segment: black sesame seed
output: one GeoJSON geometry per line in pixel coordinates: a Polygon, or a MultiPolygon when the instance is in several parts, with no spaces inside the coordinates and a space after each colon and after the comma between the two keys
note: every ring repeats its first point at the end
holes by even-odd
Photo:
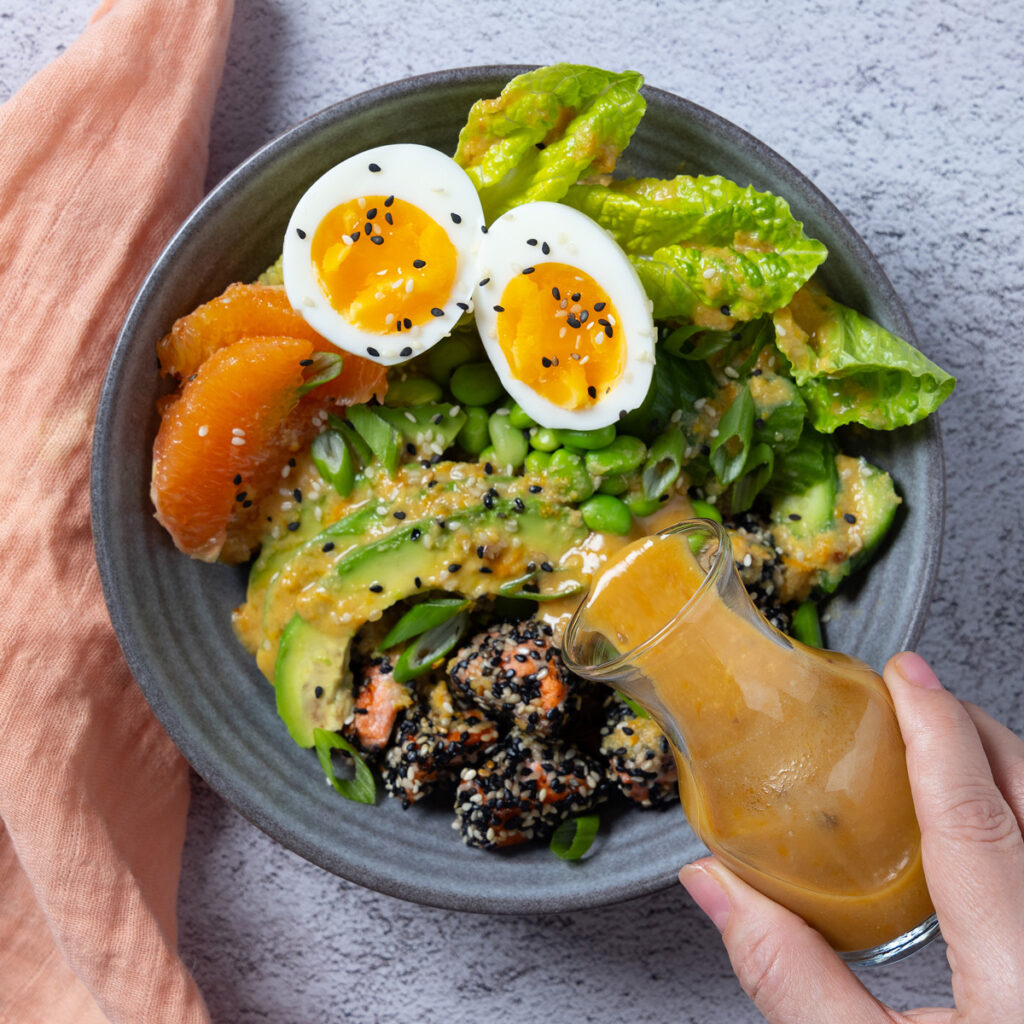
{"type": "Polygon", "coordinates": [[[450,563],[447,570],[451,573],[455,573],[459,571],[462,567],[460,563],[450,563]]]}
{"type": "Polygon", "coordinates": [[[392,194],[385,199],[384,204],[385,207],[390,207],[393,203],[395,198],[392,194]]]}
{"type": "Polygon", "coordinates": [[[352,242],[354,243],[359,241],[361,237],[361,233],[357,232],[349,236],[352,242]]]}
{"type": "Polygon", "coordinates": [[[366,216],[367,220],[372,220],[376,217],[377,213],[377,208],[372,208],[366,212],[366,216]]]}
{"type": "Polygon", "coordinates": [[[534,484],[529,486],[529,491],[534,494],[542,492],[543,486],[534,484]]]}
{"type": "Polygon", "coordinates": [[[587,389],[588,394],[591,399],[596,399],[597,395],[596,387],[591,385],[587,389]]]}
{"type": "Polygon", "coordinates": [[[254,502],[250,499],[245,499],[242,503],[242,507],[247,509],[251,507],[254,502]]]}
{"type": "Polygon", "coordinates": [[[242,478],[241,474],[236,474],[233,480],[234,485],[238,486],[242,483],[242,478]]]}
{"type": "Polygon", "coordinates": [[[536,268],[531,266],[523,269],[522,272],[523,275],[528,275],[534,273],[536,268]]]}
{"type": "Polygon", "coordinates": [[[287,529],[291,532],[293,532],[299,528],[300,524],[298,521],[294,521],[287,524],[287,529]]]}
{"type": "Polygon", "coordinates": [[[295,468],[296,466],[296,460],[293,458],[289,458],[288,464],[291,468],[295,468]]]}
{"type": "Polygon", "coordinates": [[[373,225],[369,222],[364,223],[364,233],[368,236],[372,235],[373,229],[373,225]]]}
{"type": "Polygon", "coordinates": [[[494,305],[493,308],[495,312],[501,313],[505,311],[503,306],[499,305],[494,305]]]}
{"type": "Polygon", "coordinates": [[[482,287],[486,286],[489,282],[491,278],[487,277],[479,281],[479,286],[482,287]]]}
{"type": "Polygon", "coordinates": [[[852,524],[856,523],[856,516],[853,514],[848,512],[843,515],[844,520],[848,523],[852,524]]]}
{"type": "Polygon", "coordinates": [[[545,149],[546,145],[543,141],[535,143],[535,148],[541,151],[545,149]]]}
{"type": "Polygon", "coordinates": [[[420,577],[414,577],[414,584],[417,589],[421,588],[422,584],[420,577]]]}
{"type": "Polygon", "coordinates": [[[292,493],[293,497],[297,503],[301,503],[303,499],[301,489],[295,488],[292,493]]]}
{"type": "Polygon", "coordinates": [[[605,335],[610,338],[613,337],[613,329],[610,324],[604,327],[605,335]]]}
{"type": "Polygon", "coordinates": [[[705,456],[710,455],[710,447],[706,444],[702,444],[700,447],[701,454],[705,456]]]}
{"type": "Polygon", "coordinates": [[[724,316],[729,317],[731,316],[731,309],[728,304],[724,304],[720,307],[720,311],[724,316]]]}
{"type": "Polygon", "coordinates": [[[393,219],[392,215],[389,210],[384,216],[385,221],[390,225],[393,225],[393,219]]]}
{"type": "Polygon", "coordinates": [[[568,315],[567,322],[570,327],[577,328],[581,327],[581,321],[577,317],[572,314],[568,315]]]}
{"type": "Polygon", "coordinates": [[[437,307],[433,307],[431,310],[431,315],[435,317],[440,317],[444,316],[444,309],[437,307]]]}
{"type": "Polygon", "coordinates": [[[488,574],[493,574],[493,569],[487,566],[484,566],[479,569],[479,573],[488,574]]]}
{"type": "Polygon", "coordinates": [[[525,504],[520,497],[516,497],[514,501],[514,506],[518,512],[524,512],[526,508],[525,504]]]}
{"type": "Polygon", "coordinates": [[[367,347],[367,353],[372,357],[379,357],[380,353],[376,348],[372,347],[367,347]]]}
{"type": "Polygon", "coordinates": [[[797,521],[801,520],[802,516],[797,513],[789,513],[788,518],[792,521],[797,521]]]}
{"type": "Polygon", "coordinates": [[[406,517],[406,513],[403,511],[397,511],[393,513],[394,517],[398,520],[404,520],[406,517]]]}
{"type": "Polygon", "coordinates": [[[403,328],[401,320],[396,321],[396,331],[401,332],[403,328]]]}
{"type": "Polygon", "coordinates": [[[450,214],[452,222],[456,224],[461,224],[462,220],[461,216],[454,212],[450,214]]]}
{"type": "Polygon", "coordinates": [[[313,359],[304,359],[300,361],[300,366],[308,366],[313,364],[313,359]]]}
{"type": "Polygon", "coordinates": [[[403,318],[403,324],[406,330],[410,330],[412,328],[412,324],[411,319],[407,318],[403,318]]]}
{"type": "Polygon", "coordinates": [[[494,505],[494,501],[493,497],[490,492],[484,494],[482,501],[485,507],[485,508],[489,510],[493,509],[494,505]]]}
{"type": "Polygon", "coordinates": [[[296,229],[297,234],[300,239],[306,239],[306,232],[300,228],[296,229]]]}
{"type": "Polygon", "coordinates": [[[315,698],[319,699],[323,696],[324,690],[322,686],[317,685],[314,690],[315,698]]]}
{"type": "Polygon", "coordinates": [[[547,572],[553,572],[554,570],[550,562],[545,561],[541,563],[541,567],[542,571],[547,572]]]}
{"type": "Polygon", "coordinates": [[[371,173],[375,173],[380,172],[381,169],[379,165],[375,163],[371,163],[367,166],[371,173]]]}
{"type": "Polygon", "coordinates": [[[484,467],[485,475],[492,475],[494,471],[493,465],[489,462],[486,462],[484,467]]]}
{"type": "Polygon", "coordinates": [[[406,358],[410,357],[412,354],[412,348],[408,346],[401,348],[400,353],[399,353],[401,357],[406,358]]]}
{"type": "Polygon", "coordinates": [[[418,540],[422,534],[422,530],[415,528],[410,532],[410,540],[414,541],[418,540]]]}
{"type": "Polygon", "coordinates": [[[550,254],[551,249],[547,242],[543,242],[541,248],[543,253],[546,255],[550,254]]]}
{"type": "Polygon", "coordinates": [[[585,309],[580,312],[579,319],[581,323],[585,323],[589,316],[589,312],[585,309]]]}
{"type": "Polygon", "coordinates": [[[546,368],[551,367],[552,361],[548,357],[544,356],[541,361],[543,366],[546,368]]]}
{"type": "Polygon", "coordinates": [[[379,245],[383,244],[383,236],[379,235],[372,235],[371,240],[374,244],[379,245]]]}
{"type": "Polygon", "coordinates": [[[464,311],[468,311],[469,307],[467,303],[463,302],[456,302],[457,307],[464,311]]]}
{"type": "Polygon", "coordinates": [[[369,586],[370,592],[377,593],[381,593],[384,589],[383,584],[375,583],[369,586]]]}
{"type": "Polygon", "coordinates": [[[335,546],[334,541],[327,541],[322,547],[322,551],[326,553],[334,550],[335,546]]]}
{"type": "Polygon", "coordinates": [[[235,500],[238,502],[242,502],[246,500],[247,496],[247,492],[242,491],[236,494],[235,500]]]}
{"type": "Polygon", "coordinates": [[[578,302],[582,295],[578,292],[571,294],[571,300],[574,302],[578,302]]]}
{"type": "Polygon", "coordinates": [[[419,269],[426,265],[426,261],[422,259],[415,259],[412,264],[414,268],[419,269]]]}
{"type": "Polygon", "coordinates": [[[556,301],[560,301],[561,298],[559,289],[556,287],[552,287],[552,296],[556,301]]]}

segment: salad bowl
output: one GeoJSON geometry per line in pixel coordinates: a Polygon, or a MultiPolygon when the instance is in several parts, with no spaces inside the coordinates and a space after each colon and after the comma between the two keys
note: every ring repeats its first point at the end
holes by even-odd
{"type": "MultiPolygon", "coordinates": [[[[195,770],[236,810],[283,845],[330,872],[381,892],[427,905],[480,912],[519,913],[567,911],[636,897],[673,885],[678,867],[703,851],[677,807],[662,811],[602,811],[602,829],[588,856],[573,864],[556,859],[543,843],[495,852],[466,848],[450,826],[450,810],[422,803],[404,811],[396,800],[367,805],[345,801],[324,784],[312,753],[293,744],[275,711],[274,694],[232,632],[230,611],[245,598],[245,567],[203,564],[181,555],[155,520],[149,494],[152,443],[157,427],[156,399],[166,390],[155,369],[154,345],[176,319],[236,281],[250,281],[277,258],[292,209],[310,183],[335,163],[367,148],[393,142],[421,143],[451,153],[470,106],[481,97],[495,96],[522,67],[498,66],[444,71],[380,87],[329,107],[281,135],[249,158],[215,188],[175,234],[146,279],[125,321],[103,387],[94,439],[91,494],[97,558],[110,615],[126,658],[155,713],[195,770]]],[[[786,198],[809,234],[825,243],[830,254],[820,274],[830,294],[914,344],[913,329],[884,271],[840,212],[798,171],[756,139],[713,113],[666,92],[646,87],[647,112],[617,168],[626,175],[718,174],[786,198]]],[[[880,667],[890,654],[912,645],[920,633],[939,562],[943,524],[944,475],[939,427],[934,417],[894,432],[844,435],[844,448],[890,471],[903,498],[895,530],[855,588],[844,588],[825,605],[828,644],[880,667]]]]}

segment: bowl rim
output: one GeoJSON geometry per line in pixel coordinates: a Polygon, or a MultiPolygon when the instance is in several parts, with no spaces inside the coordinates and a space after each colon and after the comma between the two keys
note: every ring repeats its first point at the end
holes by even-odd
{"type": "MultiPolygon", "coordinates": [[[[571,886],[554,898],[524,894],[483,906],[476,900],[452,895],[440,899],[433,888],[417,879],[395,882],[351,865],[343,858],[327,856],[302,830],[267,815],[250,788],[234,776],[217,750],[210,750],[191,736],[187,720],[152,679],[144,647],[131,628],[110,554],[119,541],[103,478],[117,456],[113,446],[110,412],[137,323],[160,287],[162,276],[205,219],[227,200],[237,183],[273,164],[279,154],[319,132],[324,126],[367,109],[385,100],[400,100],[424,91],[474,81],[489,90],[495,80],[507,81],[537,65],[496,64],[452,68],[399,79],[360,92],[325,107],[280,132],[231,170],[209,191],[168,240],[142,282],[118,334],[99,396],[92,446],[90,493],[94,547],[104,598],[116,636],[135,679],[162,726],[191,765],[231,807],[277,841],[325,870],[384,894],[439,908],[505,914],[565,912],[606,905],[654,893],[672,885],[675,877],[653,877],[620,887],[600,886],[583,890],[571,886]]],[[[645,85],[642,93],[680,117],[743,151],[752,163],[797,183],[814,202],[816,216],[844,239],[846,259],[870,271],[872,285],[896,322],[891,326],[912,344],[918,343],[906,310],[877,258],[839,209],[795,166],[749,132],[708,109],[668,91],[645,85]]],[[[936,534],[931,555],[905,609],[902,647],[911,647],[919,640],[940,565],[945,513],[945,470],[942,437],[937,413],[923,423],[931,461],[924,494],[918,500],[929,507],[936,534]]]]}

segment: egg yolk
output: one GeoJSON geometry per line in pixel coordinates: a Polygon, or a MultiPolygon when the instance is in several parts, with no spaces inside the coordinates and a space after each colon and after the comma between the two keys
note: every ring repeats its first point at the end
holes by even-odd
{"type": "Polygon", "coordinates": [[[411,329],[443,314],[456,273],[457,253],[444,228],[417,206],[394,196],[361,196],[336,206],[321,220],[312,239],[311,256],[321,287],[333,307],[346,321],[365,331],[380,334],[411,329]]]}
{"type": "Polygon", "coordinates": [[[564,409],[575,410],[595,405],[613,388],[625,366],[625,342],[615,307],[601,286],[589,275],[575,267],[553,261],[528,268],[507,283],[497,310],[498,340],[513,375],[545,399],[564,409]]]}

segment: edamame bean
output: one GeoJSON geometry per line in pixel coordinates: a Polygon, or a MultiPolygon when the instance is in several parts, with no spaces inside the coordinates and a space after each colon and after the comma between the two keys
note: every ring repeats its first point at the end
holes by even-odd
{"type": "Polygon", "coordinates": [[[493,445],[489,445],[482,449],[477,457],[478,462],[483,463],[490,462],[493,466],[497,461],[497,457],[493,445]]]}
{"type": "Polygon", "coordinates": [[[616,431],[614,425],[589,430],[559,429],[555,431],[561,444],[573,448],[587,450],[595,450],[607,447],[616,438],[616,431]]]}
{"type": "Polygon", "coordinates": [[[582,458],[577,454],[563,447],[553,453],[547,471],[547,478],[562,490],[565,500],[572,502],[584,501],[593,494],[594,484],[586,470],[582,458]]]}
{"type": "Polygon", "coordinates": [[[478,406],[466,406],[463,411],[466,415],[466,421],[457,435],[457,442],[466,451],[471,454],[479,454],[490,442],[488,426],[489,415],[486,409],[478,406]]]}
{"type": "Polygon", "coordinates": [[[522,430],[511,426],[508,412],[495,412],[490,417],[488,423],[489,435],[494,448],[497,461],[501,466],[515,468],[522,464],[530,447],[522,430]]]}
{"type": "Polygon", "coordinates": [[[670,427],[653,442],[642,472],[642,485],[644,496],[649,499],[656,499],[667,491],[677,479],[681,470],[686,446],[685,436],[678,427],[670,427]]]}
{"type": "Polygon", "coordinates": [[[649,499],[645,497],[642,491],[629,491],[622,499],[634,517],[644,517],[650,515],[659,508],[661,503],[657,498],[649,499]]]}
{"type": "Polygon", "coordinates": [[[531,450],[525,458],[524,464],[526,472],[535,475],[542,475],[547,469],[551,460],[551,454],[540,450],[531,450]]]}
{"type": "Polygon", "coordinates": [[[698,499],[694,499],[691,503],[695,517],[710,519],[720,524],[724,521],[721,512],[713,505],[708,502],[698,499]]]}
{"type": "Polygon", "coordinates": [[[598,494],[584,501],[579,507],[585,524],[592,530],[620,535],[628,534],[632,527],[632,518],[629,508],[617,497],[607,494],[598,494]]]}
{"type": "Polygon", "coordinates": [[[534,448],[546,452],[553,452],[562,446],[562,443],[558,436],[556,431],[548,428],[540,427],[531,435],[529,443],[534,448]]]}
{"type": "Polygon", "coordinates": [[[626,493],[630,487],[630,478],[624,474],[614,474],[603,477],[597,489],[600,494],[619,495],[626,493]]]}
{"type": "Polygon", "coordinates": [[[407,378],[390,382],[384,402],[388,406],[417,406],[440,401],[442,397],[442,390],[439,384],[427,377],[407,377],[407,378]]]}
{"type": "Polygon", "coordinates": [[[461,364],[481,359],[483,355],[483,346],[476,333],[457,332],[430,348],[428,355],[428,363],[430,375],[434,380],[443,385],[447,383],[454,369],[461,364]]]}
{"type": "Polygon", "coordinates": [[[514,426],[521,429],[525,429],[538,426],[536,421],[526,413],[518,403],[514,403],[509,413],[510,423],[514,426]]]}
{"type": "Polygon", "coordinates": [[[586,466],[591,475],[600,476],[629,473],[639,468],[644,461],[647,451],[646,445],[638,438],[628,435],[622,435],[617,437],[608,445],[601,449],[588,451],[585,457],[586,466]]]}
{"type": "Polygon", "coordinates": [[[471,362],[460,365],[453,370],[449,383],[449,389],[456,400],[464,404],[487,405],[496,401],[504,394],[504,390],[496,372],[489,362],[471,362]]]}

